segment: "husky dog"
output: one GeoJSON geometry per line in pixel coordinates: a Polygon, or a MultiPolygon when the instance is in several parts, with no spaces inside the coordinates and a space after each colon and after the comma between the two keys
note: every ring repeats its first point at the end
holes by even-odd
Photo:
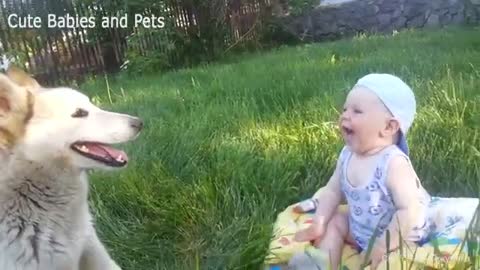
{"type": "Polygon", "coordinates": [[[88,97],[77,91],[70,88],[43,88],[35,80],[18,68],[9,66],[4,74],[0,74],[0,269],[11,270],[102,270],[121,269],[118,265],[112,260],[96,234],[87,202],[88,190],[87,170],[96,169],[114,169],[126,166],[128,158],[123,151],[115,149],[110,145],[135,140],[144,125],[140,119],[132,116],[102,110],[90,102],[88,97]]]}

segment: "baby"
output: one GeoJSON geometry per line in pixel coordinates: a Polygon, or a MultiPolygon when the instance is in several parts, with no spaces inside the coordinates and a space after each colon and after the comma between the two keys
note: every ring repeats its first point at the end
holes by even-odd
{"type": "Polygon", "coordinates": [[[296,211],[305,211],[309,203],[315,205],[316,210],[312,226],[295,234],[295,241],[311,241],[325,255],[323,265],[338,269],[344,243],[351,243],[364,257],[370,241],[373,241],[373,247],[370,257],[372,270],[376,268],[386,253],[398,247],[400,241],[417,242],[423,240],[427,232],[426,210],[430,197],[421,184],[410,162],[406,136],[415,116],[416,106],[415,97],[410,87],[397,77],[387,74],[369,74],[360,79],[347,96],[339,123],[345,145],[340,154],[335,170],[318,199],[298,204],[295,208],[296,211]],[[341,200],[346,200],[348,207],[347,213],[336,212],[341,200]],[[386,245],[387,229],[390,235],[390,245],[386,245]],[[330,258],[330,264],[326,258],[330,258]]]}

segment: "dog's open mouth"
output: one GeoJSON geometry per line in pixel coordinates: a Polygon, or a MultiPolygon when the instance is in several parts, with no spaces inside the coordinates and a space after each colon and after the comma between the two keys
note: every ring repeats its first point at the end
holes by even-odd
{"type": "Polygon", "coordinates": [[[72,149],[85,157],[95,160],[104,164],[108,166],[115,167],[121,167],[126,165],[128,161],[128,158],[125,152],[116,149],[106,144],[95,142],[76,142],[71,145],[72,149]]]}

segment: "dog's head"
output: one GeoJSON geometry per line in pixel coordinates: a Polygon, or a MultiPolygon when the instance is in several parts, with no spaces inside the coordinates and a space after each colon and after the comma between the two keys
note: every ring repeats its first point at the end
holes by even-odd
{"type": "Polygon", "coordinates": [[[42,87],[32,78],[19,69],[10,69],[2,79],[4,92],[13,94],[2,99],[7,106],[3,105],[7,119],[12,118],[9,130],[16,128],[12,137],[16,138],[17,148],[29,159],[35,161],[61,159],[71,166],[83,169],[108,169],[124,167],[127,163],[128,157],[123,151],[115,149],[110,145],[125,142],[135,139],[141,130],[143,125],[142,121],[138,118],[124,114],[116,113],[103,110],[94,105],[87,96],[76,90],[64,87],[46,89],[42,87]],[[13,108],[16,108],[16,118],[13,118],[13,108]]]}

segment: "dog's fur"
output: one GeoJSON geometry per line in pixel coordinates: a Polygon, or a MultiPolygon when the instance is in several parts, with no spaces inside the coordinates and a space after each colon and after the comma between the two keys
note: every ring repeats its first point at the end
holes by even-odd
{"type": "Polygon", "coordinates": [[[142,128],[141,120],[132,116],[105,111],[94,106],[86,96],[75,90],[68,88],[44,89],[32,78],[19,69],[12,67],[4,74],[0,74],[0,269],[11,270],[103,270],[120,269],[118,265],[112,260],[95,232],[87,201],[88,188],[87,171],[91,169],[113,169],[126,165],[123,156],[114,165],[89,158],[72,149],[72,145],[77,142],[98,142],[106,144],[120,143],[135,139],[142,128]]]}

